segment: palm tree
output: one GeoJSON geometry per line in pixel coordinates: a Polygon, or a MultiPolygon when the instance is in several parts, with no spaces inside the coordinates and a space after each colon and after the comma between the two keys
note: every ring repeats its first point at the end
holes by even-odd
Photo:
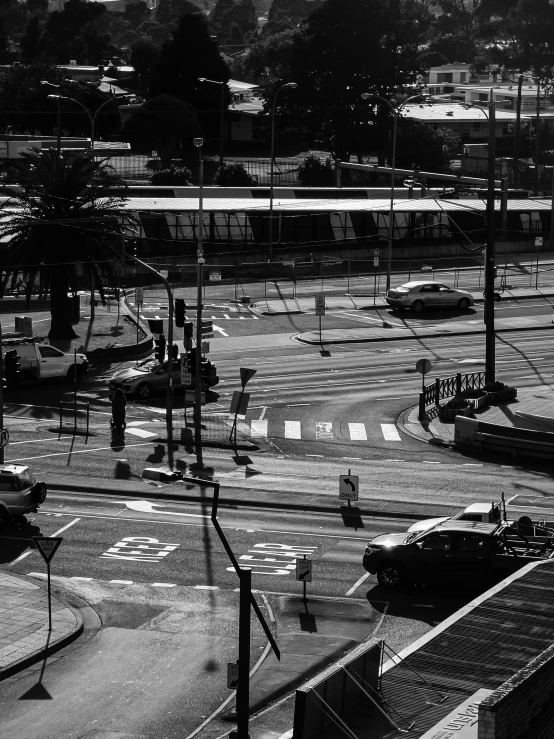
{"type": "Polygon", "coordinates": [[[106,160],[95,161],[90,153],[77,153],[66,157],[56,150],[41,151],[34,149],[22,153],[23,160],[15,164],[9,198],[0,206],[0,229],[2,269],[9,274],[12,287],[22,278],[28,303],[39,278],[44,289],[50,291],[52,321],[49,333],[50,338],[74,338],[69,294],[77,291],[79,270],[87,279],[87,284],[98,289],[104,302],[103,277],[112,288],[118,286],[117,262],[121,260],[123,238],[126,222],[132,220],[122,210],[124,196],[106,194],[103,188],[111,169],[106,160]]]}

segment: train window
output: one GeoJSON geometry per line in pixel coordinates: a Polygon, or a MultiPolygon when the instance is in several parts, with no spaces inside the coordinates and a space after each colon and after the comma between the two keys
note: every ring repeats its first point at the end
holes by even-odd
{"type": "Polygon", "coordinates": [[[144,235],[147,239],[171,241],[173,237],[166,218],[166,214],[161,213],[156,215],[145,213],[140,213],[140,219],[144,235]]]}
{"type": "Polygon", "coordinates": [[[168,216],[168,224],[175,240],[195,240],[195,234],[194,227],[192,219],[194,214],[184,213],[186,214],[178,215],[172,214],[168,216]]]}
{"type": "MultiPolygon", "coordinates": [[[[394,213],[394,221],[393,238],[401,238],[405,237],[410,229],[409,218],[409,213],[394,213]]],[[[388,237],[389,221],[390,223],[389,214],[380,213],[376,214],[378,234],[386,239],[388,237]]]]}
{"type": "Polygon", "coordinates": [[[362,238],[370,236],[375,236],[378,232],[373,213],[366,211],[354,211],[350,213],[350,218],[357,238],[362,238]]]}
{"type": "Polygon", "coordinates": [[[522,213],[520,214],[522,226],[524,231],[542,231],[542,225],[540,216],[539,212],[531,212],[529,213],[522,213]]]}
{"type": "Polygon", "coordinates": [[[339,212],[339,213],[330,213],[330,221],[334,236],[337,241],[341,241],[347,239],[354,239],[356,236],[349,213],[339,212]]]}

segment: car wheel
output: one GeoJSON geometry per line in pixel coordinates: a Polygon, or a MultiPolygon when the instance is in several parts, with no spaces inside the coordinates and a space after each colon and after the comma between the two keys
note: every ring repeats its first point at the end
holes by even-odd
{"type": "Polygon", "coordinates": [[[467,310],[469,307],[470,303],[469,299],[465,298],[463,298],[458,301],[458,309],[463,310],[467,310]]]}
{"type": "Polygon", "coordinates": [[[146,382],[142,382],[144,383],[140,383],[136,390],[136,394],[138,398],[143,399],[147,399],[152,396],[153,389],[151,385],[146,382]]]}
{"type": "Polygon", "coordinates": [[[412,311],[417,313],[422,312],[424,308],[424,303],[420,300],[415,300],[411,307],[412,311]]]}
{"type": "Polygon", "coordinates": [[[406,579],[405,572],[402,566],[398,564],[390,562],[380,566],[377,572],[377,578],[379,585],[390,590],[397,590],[405,583],[406,579]]]}
{"type": "Polygon", "coordinates": [[[42,504],[45,500],[47,495],[47,489],[45,484],[42,482],[39,486],[38,495],[39,502],[42,504]]]}

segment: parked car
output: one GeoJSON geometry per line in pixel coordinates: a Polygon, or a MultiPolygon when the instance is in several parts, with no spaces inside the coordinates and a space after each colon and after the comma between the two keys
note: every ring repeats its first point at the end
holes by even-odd
{"type": "Polygon", "coordinates": [[[474,299],[471,293],[463,290],[455,289],[434,281],[412,281],[391,289],[387,292],[386,301],[392,308],[401,309],[410,309],[415,312],[420,312],[427,309],[456,308],[460,310],[465,310],[474,304],[474,299]]]}
{"type": "Polygon", "coordinates": [[[0,464],[0,526],[7,523],[10,519],[19,517],[31,512],[36,512],[38,508],[46,499],[47,491],[45,483],[37,480],[27,465],[13,464],[0,464]]]}
{"type": "MultiPolygon", "coordinates": [[[[501,503],[476,503],[470,505],[453,516],[448,516],[426,519],[418,521],[408,528],[407,533],[422,532],[432,528],[438,524],[447,521],[473,521],[485,523],[500,523],[503,519],[502,508],[501,503]]],[[[513,521],[508,522],[513,524],[513,521]]]]}

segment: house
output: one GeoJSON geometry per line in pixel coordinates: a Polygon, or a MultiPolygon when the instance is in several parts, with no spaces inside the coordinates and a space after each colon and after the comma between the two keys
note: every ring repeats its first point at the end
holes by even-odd
{"type": "MultiPolygon", "coordinates": [[[[458,103],[419,103],[409,104],[402,108],[401,116],[427,125],[435,129],[447,129],[461,139],[464,143],[474,141],[486,141],[488,134],[488,113],[485,105],[484,109],[477,107],[466,107],[458,103]]],[[[496,110],[495,134],[497,139],[507,135],[509,125],[515,122],[515,112],[506,110],[496,110]]]]}
{"type": "Polygon", "coordinates": [[[228,107],[228,118],[230,122],[228,129],[228,139],[234,141],[258,141],[267,139],[267,135],[261,122],[264,112],[263,108],[264,102],[259,93],[259,86],[252,84],[235,80],[229,80],[228,85],[233,100],[228,107]]]}

